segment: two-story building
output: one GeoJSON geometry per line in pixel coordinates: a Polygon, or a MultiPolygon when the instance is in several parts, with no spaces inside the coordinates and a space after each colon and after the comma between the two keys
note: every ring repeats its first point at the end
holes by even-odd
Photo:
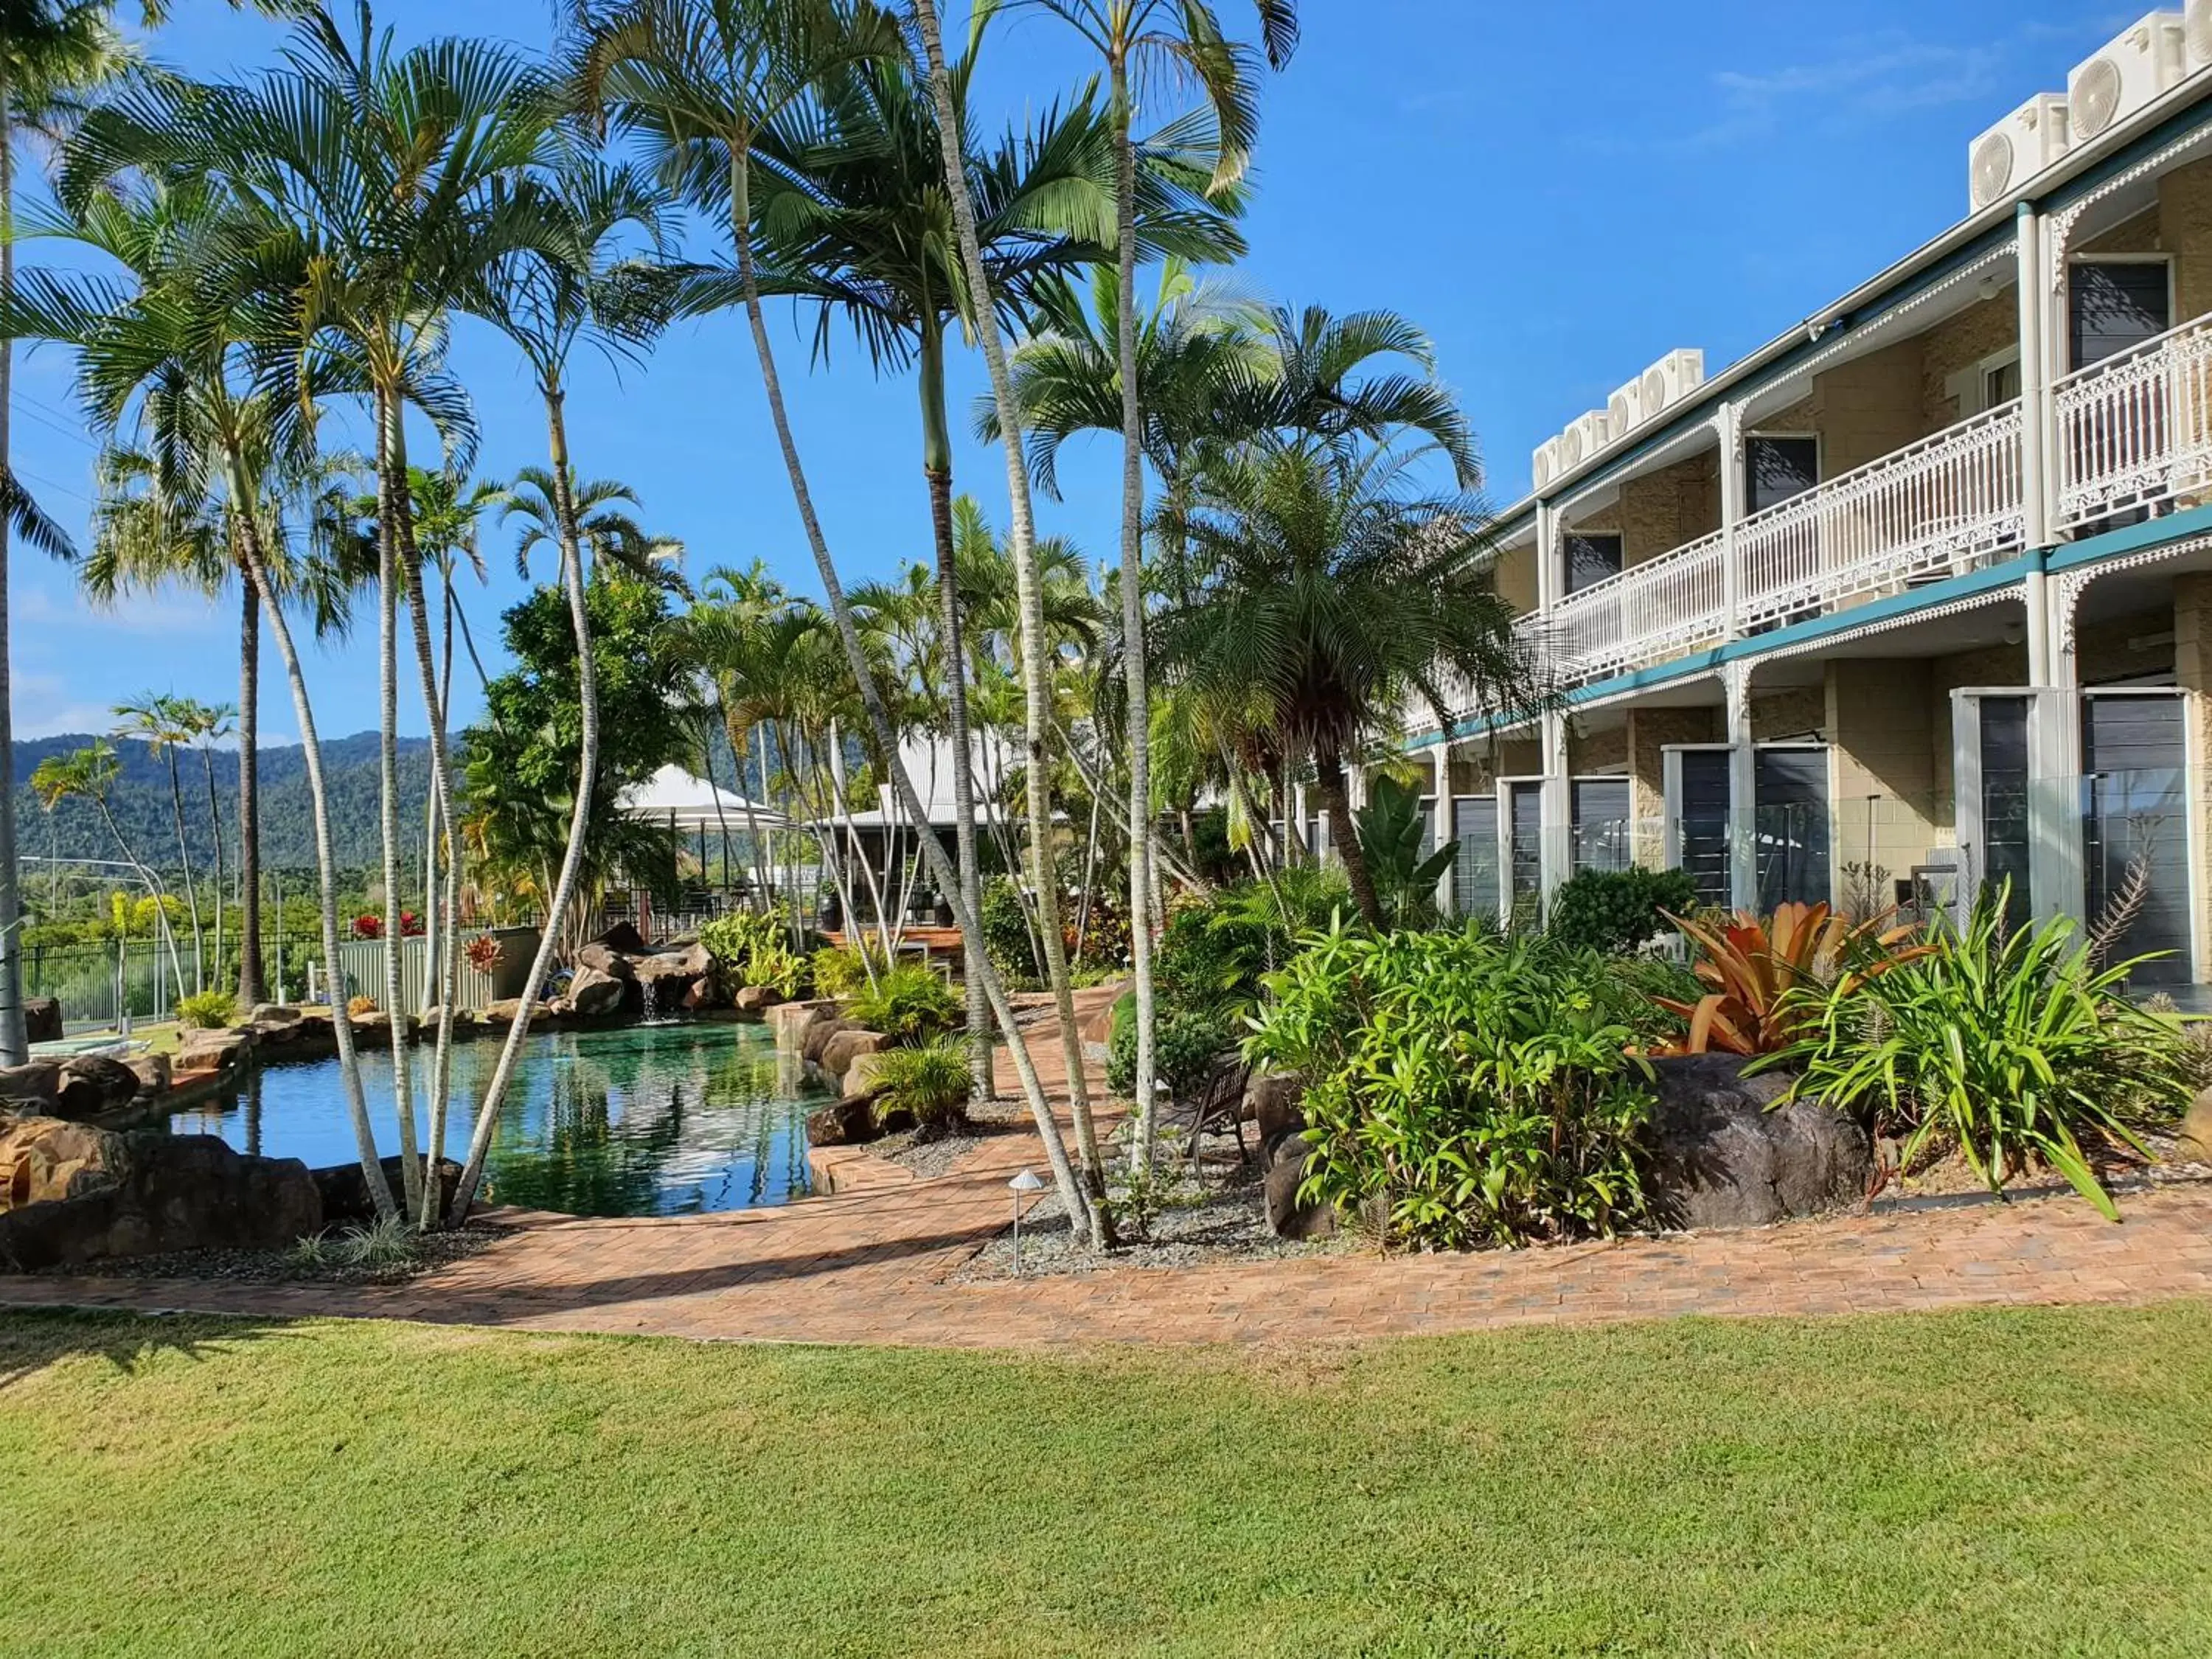
{"type": "Polygon", "coordinates": [[[1638,862],[1686,867],[1714,902],[1763,908],[1786,898],[1945,906],[2009,877],[2019,911],[2095,916],[2131,876],[2148,888],[2126,948],[2173,952],[2146,981],[2212,981],[2212,827],[2204,792],[2212,673],[2212,0],[2150,16],[1970,147],[1970,216],[1922,248],[1709,378],[1696,352],[1673,353],[1538,452],[1534,492],[1500,515],[1496,580],[1568,693],[1566,712],[1534,721],[1464,706],[1441,731],[1424,710],[1408,739],[1433,763],[1437,832],[1461,843],[1451,899],[1462,912],[1538,902],[1577,869],[1638,862]]]}

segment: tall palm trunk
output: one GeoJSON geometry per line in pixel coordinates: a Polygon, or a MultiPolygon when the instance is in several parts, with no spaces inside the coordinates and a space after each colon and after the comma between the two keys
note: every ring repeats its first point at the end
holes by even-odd
{"type": "MultiPolygon", "coordinates": [[[[389,1218],[398,1212],[379,1159],[338,972],[337,882],[322,757],[312,707],[300,659],[258,546],[258,532],[249,514],[241,520],[240,542],[246,572],[265,611],[286,671],[301,733],[317,853],[323,951],[332,981],[333,1032],[343,1086],[365,1181],[378,1216],[389,1218]]],[[[243,470],[234,453],[228,461],[234,500],[253,500],[243,489],[243,470]]]]}
{"type": "MultiPolygon", "coordinates": [[[[8,579],[9,526],[5,514],[0,514],[0,1066],[20,1066],[29,1059],[22,1004],[19,886],[12,726],[8,579]]],[[[12,92],[4,76],[0,76],[0,296],[12,302],[15,283],[13,222],[14,175],[12,92]]],[[[0,470],[9,465],[13,361],[12,340],[0,340],[0,470]]]]}
{"type": "MultiPolygon", "coordinates": [[[[429,732],[431,799],[439,830],[449,841],[455,821],[443,699],[439,686],[437,659],[430,628],[428,599],[424,563],[415,531],[402,404],[395,394],[389,401],[390,436],[386,448],[395,549],[405,592],[415,658],[429,732]]],[[[451,951],[435,953],[439,979],[434,988],[426,979],[426,994],[434,994],[440,1012],[428,1087],[428,1146],[433,1160],[441,1156],[450,1092],[453,1004],[457,998],[456,964],[451,951]]],[[[425,1228],[440,1220],[441,1193],[434,1163],[420,1193],[409,1195],[425,1228]]],[[[439,907],[434,902],[425,920],[425,952],[434,951],[439,907]]],[[[448,848],[447,864],[448,889],[456,897],[454,861],[448,848]]],[[[433,893],[434,856],[425,869],[425,895],[433,893]]],[[[436,852],[435,845],[426,848],[426,857],[436,852]]]]}
{"type": "Polygon", "coordinates": [[[1346,776],[1340,756],[1331,750],[1316,751],[1316,783],[1332,825],[1336,827],[1334,847],[1342,860],[1348,883],[1362,915],[1370,926],[1380,930],[1384,925],[1383,915],[1350,806],[1346,776]]]}
{"type": "MultiPolygon", "coordinates": [[[[731,226],[745,308],[775,428],[795,501],[836,625],[874,736],[887,761],[902,804],[918,822],[927,816],[899,753],[895,733],[821,526],[789,422],[762,304],[751,248],[748,156],[739,149],[732,153],[731,226]]],[[[1005,1037],[1074,1235],[1097,1238],[1095,1212],[1085,1199],[1004,985],[986,957],[980,964],[988,1000],[1005,1037]]],[[[933,836],[921,843],[934,880],[948,894],[958,887],[958,872],[933,836]]],[[[956,921],[964,935],[980,938],[980,920],[963,893],[956,904],[956,921]]]]}
{"type": "Polygon", "coordinates": [[[562,580],[578,653],[580,738],[577,785],[562,863],[550,894],[540,940],[492,1078],[479,1108],[450,1218],[455,1226],[465,1221],[473,1203],[498,1118],[541,989],[550,972],[562,928],[579,882],[598,768],[599,732],[596,672],[582,573],[582,558],[572,493],[562,390],[556,384],[541,387],[546,407],[562,580]]]}
{"type": "Polygon", "coordinates": [[[213,939],[212,952],[217,977],[222,973],[223,948],[223,865],[220,808],[216,781],[212,750],[203,744],[200,750],[207,793],[212,846],[213,939]]]}
{"type": "Polygon", "coordinates": [[[1136,313],[1135,157],[1131,132],[1130,91],[1126,58],[1117,54],[1111,65],[1113,130],[1116,157],[1117,236],[1117,333],[1123,424],[1122,518],[1120,564],[1129,766],[1128,830],[1130,841],[1129,918],[1133,954],[1137,1038],[1133,1086],[1138,1115],[1131,1167],[1140,1174],[1150,1170],[1156,1127],[1152,847],[1152,833],[1142,560],[1143,450],[1136,313]]]}
{"type": "Polygon", "coordinates": [[[376,399],[375,466],[377,474],[379,566],[378,588],[380,743],[380,817],[385,906],[385,994],[382,1006],[387,1018],[404,1206],[408,1215],[418,1212],[422,1191],[403,981],[404,938],[398,805],[398,712],[396,616],[399,597],[394,489],[391,471],[391,432],[395,416],[389,394],[380,392],[376,399]]]}
{"type": "Polygon", "coordinates": [[[194,988],[196,992],[206,989],[202,951],[202,925],[191,862],[189,854],[179,774],[173,744],[165,745],[172,797],[173,825],[185,890],[187,913],[193,933],[195,958],[194,988]]]}
{"type": "MultiPolygon", "coordinates": [[[[946,410],[943,329],[934,321],[925,323],[921,332],[920,375],[924,428],[924,469],[929,495],[945,664],[954,804],[956,850],[962,896],[970,913],[980,916],[981,903],[973,770],[952,517],[952,455],[946,410]]],[[[980,1103],[996,1094],[988,1012],[980,969],[984,951],[980,934],[963,934],[963,972],[967,1011],[971,1099],[980,1103]]]]}
{"type": "Polygon", "coordinates": [[[1054,860],[1048,734],[1050,728],[1050,659],[1035,549],[1034,520],[1018,418],[964,167],[965,145],[948,75],[934,0],[916,0],[915,11],[927,60],[947,183],[969,284],[974,325],[989,374],[1006,457],[1011,506],[1011,548],[1017,580],[1025,702],[1027,797],[1032,876],[1047,973],[1058,1018],[1079,1156],[1083,1162],[1092,1237],[1103,1249],[1112,1243],[1112,1223],[1104,1203],[1104,1174],[1088,1097],[1085,1046],[1073,1006],[1054,860]]]}
{"type": "Polygon", "coordinates": [[[266,998],[260,931],[260,874],[258,765],[259,635],[259,600],[251,571],[241,562],[240,677],[238,767],[241,933],[238,996],[242,1006],[249,1009],[266,998]]]}

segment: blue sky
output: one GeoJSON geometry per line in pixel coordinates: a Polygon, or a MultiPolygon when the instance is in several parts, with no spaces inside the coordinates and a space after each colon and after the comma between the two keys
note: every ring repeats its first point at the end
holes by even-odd
{"type": "MultiPolygon", "coordinates": [[[[1660,7],[1583,0],[1512,6],[1465,0],[1306,0],[1301,52],[1267,88],[1243,285],[1285,303],[1399,309],[1425,329],[1484,445],[1495,502],[1526,491],[1530,448],[1668,349],[1700,345],[1714,369],[1779,332],[1964,215],[1967,141],[2036,91],[2063,89],[2065,72],[2136,15],[2087,5],[1990,0],[1802,8],[1741,0],[1660,7]]],[[[587,369],[569,404],[578,467],[634,486],[650,526],[687,542],[691,571],[763,558],[797,590],[816,586],[767,422],[754,360],[735,314],[680,328],[641,369],[587,369]]],[[[19,734],[105,728],[110,703],[147,689],[235,700],[235,611],[173,594],[95,613],[77,597],[69,571],[19,549],[13,554],[15,713],[19,734]]],[[[802,326],[787,319],[777,334],[798,432],[836,555],[849,580],[927,552],[913,387],[904,378],[878,382],[849,349],[810,374],[802,326]]],[[[17,470],[73,532],[83,526],[94,451],[73,407],[67,357],[48,348],[19,367],[14,438],[17,470]]],[[[544,459],[544,424],[528,386],[499,343],[465,331],[455,359],[477,403],[487,477],[544,459]]],[[[978,106],[1002,121],[1073,86],[1084,70],[1057,24],[1017,9],[994,40],[978,106]]],[[[209,77],[268,62],[278,30],[209,0],[185,0],[152,47],[162,59],[209,77]]],[[[538,46],[550,29],[548,0],[387,0],[378,16],[410,38],[462,27],[538,46]]],[[[1042,522],[1103,558],[1116,546],[1113,453],[1098,442],[1063,467],[1065,503],[1039,502],[1042,522]]],[[[334,735],[375,724],[374,636],[310,654],[319,726],[334,735]]],[[[493,579],[466,601],[483,641],[520,592],[505,532],[486,526],[493,579]]],[[[1005,476],[996,452],[965,444],[957,480],[1003,523],[1005,476]]],[[[290,741],[297,728],[272,655],[264,669],[263,740],[290,741]]],[[[958,363],[952,389],[963,405],[983,389],[980,362],[958,363]]],[[[464,684],[457,712],[466,720],[478,702],[464,684]]]]}

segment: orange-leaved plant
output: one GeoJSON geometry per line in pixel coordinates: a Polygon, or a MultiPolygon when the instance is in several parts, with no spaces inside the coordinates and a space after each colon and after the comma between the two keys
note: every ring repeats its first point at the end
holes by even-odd
{"type": "Polygon", "coordinates": [[[1668,915],[1668,920],[1704,953],[1693,970],[1709,990],[1695,1004],[1657,997],[1654,1000],[1687,1020],[1683,1039],[1658,1052],[1671,1054],[1726,1053],[1747,1056],[1771,1055],[1790,1047],[1802,1033],[1809,1014],[1807,993],[1849,989],[1928,951],[1928,945],[1909,945],[1914,925],[1889,926],[1893,910],[1854,924],[1826,903],[1787,902],[1768,919],[1741,910],[1717,926],[1668,915]]]}

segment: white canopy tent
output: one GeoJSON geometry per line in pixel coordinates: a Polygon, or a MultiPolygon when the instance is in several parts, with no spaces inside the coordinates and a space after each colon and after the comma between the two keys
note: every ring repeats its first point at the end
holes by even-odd
{"type": "Polygon", "coordinates": [[[618,799],[619,810],[626,816],[667,824],[682,831],[727,828],[734,832],[751,827],[775,829],[787,828],[789,822],[772,807],[752,802],[699,778],[672,763],[659,769],[648,781],[626,788],[618,799]]]}

